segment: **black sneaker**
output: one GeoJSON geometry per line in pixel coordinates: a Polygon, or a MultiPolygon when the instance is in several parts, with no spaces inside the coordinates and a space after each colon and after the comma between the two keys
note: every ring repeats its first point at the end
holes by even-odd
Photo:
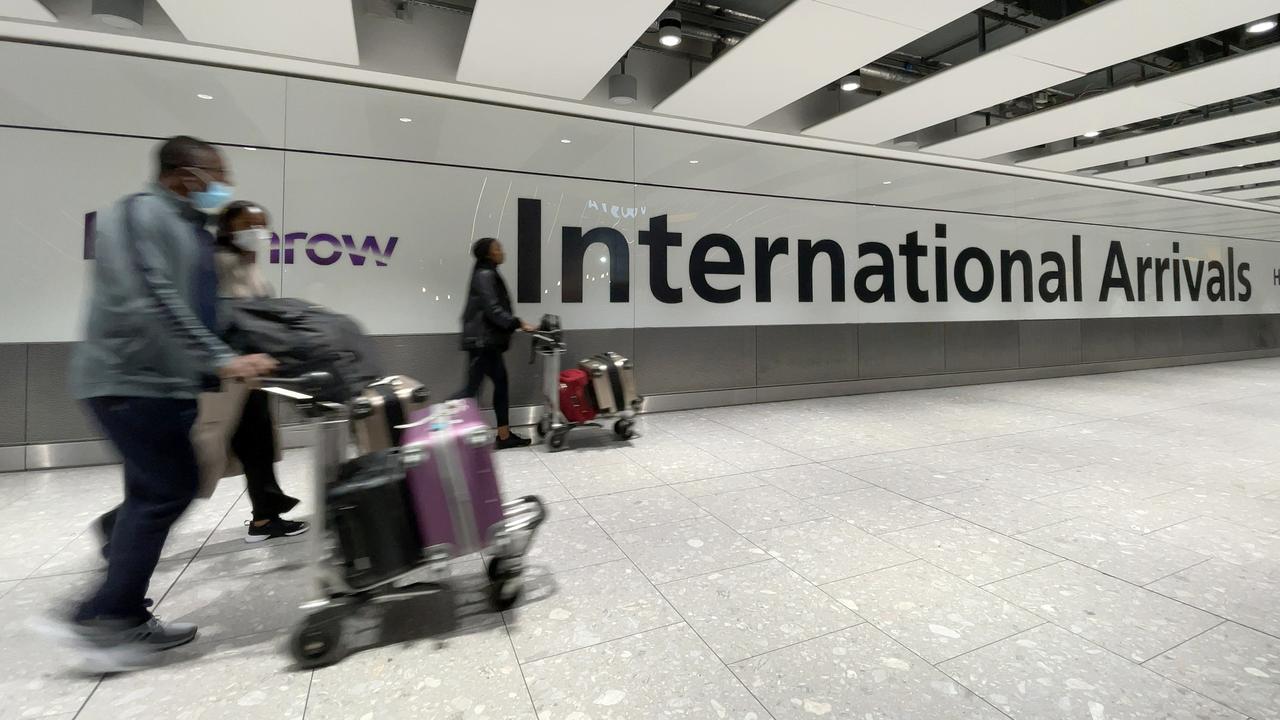
{"type": "Polygon", "coordinates": [[[152,665],[155,653],[190,643],[197,635],[197,626],[189,623],[163,623],[153,616],[137,625],[115,620],[72,621],[64,618],[49,618],[38,624],[38,629],[50,636],[72,646],[80,652],[82,670],[93,673],[117,673],[141,669],[152,665]]]}
{"type": "Polygon", "coordinates": [[[275,518],[262,525],[255,525],[251,522],[247,522],[249,529],[244,542],[255,543],[275,538],[296,536],[308,532],[309,524],[305,522],[288,520],[280,518],[275,518]]]}
{"type": "Polygon", "coordinates": [[[514,433],[509,433],[508,437],[504,439],[499,436],[496,441],[496,447],[498,450],[527,447],[533,444],[531,440],[520,436],[514,433]]]}

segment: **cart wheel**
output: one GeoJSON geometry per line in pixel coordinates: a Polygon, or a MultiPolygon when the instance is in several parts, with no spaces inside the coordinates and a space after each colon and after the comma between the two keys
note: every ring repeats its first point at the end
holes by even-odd
{"type": "Polygon", "coordinates": [[[487,569],[489,581],[490,600],[495,609],[501,612],[510,609],[520,597],[523,587],[523,583],[520,575],[507,572],[505,560],[500,557],[494,557],[488,562],[487,569]]]}
{"type": "Polygon", "coordinates": [[[552,429],[552,423],[551,418],[543,416],[537,424],[536,429],[538,436],[544,438],[548,436],[552,429]]]}
{"type": "Polygon", "coordinates": [[[291,653],[301,669],[319,668],[333,664],[340,660],[345,652],[342,634],[342,619],[329,614],[327,617],[319,615],[307,616],[293,632],[290,642],[291,653]]]}
{"type": "Polygon", "coordinates": [[[614,434],[620,439],[626,440],[634,437],[634,423],[628,419],[620,419],[614,425],[614,434]]]}
{"type": "Polygon", "coordinates": [[[551,432],[547,438],[548,445],[551,450],[559,450],[563,448],[565,444],[566,438],[568,432],[567,429],[558,429],[551,432]]]}

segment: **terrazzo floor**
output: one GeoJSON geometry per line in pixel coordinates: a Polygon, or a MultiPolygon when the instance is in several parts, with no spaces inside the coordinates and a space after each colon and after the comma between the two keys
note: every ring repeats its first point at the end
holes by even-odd
{"type": "MultiPolygon", "coordinates": [[[[0,474],[0,718],[390,719],[813,718],[920,720],[981,719],[1280,719],[1280,358],[1116,374],[658,414],[642,418],[641,436],[624,445],[583,432],[565,453],[505,452],[499,461],[507,494],[538,494],[552,509],[529,558],[525,598],[505,615],[486,609],[480,560],[467,557],[450,565],[446,591],[370,613],[348,659],[318,671],[295,670],[284,645],[301,603],[311,598],[305,542],[242,543],[249,506],[239,479],[225,481],[212,499],[195,504],[173,534],[151,588],[159,616],[199,623],[201,636],[159,668],[107,678],[75,674],[68,656],[27,629],[31,617],[64,606],[94,581],[98,565],[89,521],[119,499],[118,467],[0,474]]],[[[307,453],[294,450],[279,467],[283,483],[313,509],[307,453]]]]}

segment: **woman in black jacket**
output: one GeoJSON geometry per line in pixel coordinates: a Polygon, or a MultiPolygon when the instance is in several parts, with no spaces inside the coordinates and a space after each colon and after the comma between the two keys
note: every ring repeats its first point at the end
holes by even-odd
{"type": "Polygon", "coordinates": [[[509,348],[511,335],[516,331],[532,332],[535,328],[514,315],[508,290],[497,268],[506,258],[501,244],[496,238],[482,238],[473,244],[472,253],[476,260],[471,277],[467,301],[463,315],[462,347],[469,355],[466,386],[455,398],[477,398],[483,378],[487,375],[494,383],[493,405],[497,419],[498,449],[529,446],[530,440],[510,432],[509,425],[509,397],[508,378],[502,354],[509,348]]]}

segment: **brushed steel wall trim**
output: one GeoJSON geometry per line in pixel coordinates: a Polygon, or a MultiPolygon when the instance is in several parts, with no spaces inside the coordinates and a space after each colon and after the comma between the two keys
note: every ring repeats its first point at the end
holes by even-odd
{"type": "Polygon", "coordinates": [[[37,444],[26,446],[25,459],[27,470],[49,469],[96,465],[117,464],[119,459],[109,442],[102,440],[37,444]]]}
{"type": "Polygon", "coordinates": [[[25,469],[26,457],[25,446],[19,445],[0,447],[0,473],[9,472],[21,471],[25,469]]]}

